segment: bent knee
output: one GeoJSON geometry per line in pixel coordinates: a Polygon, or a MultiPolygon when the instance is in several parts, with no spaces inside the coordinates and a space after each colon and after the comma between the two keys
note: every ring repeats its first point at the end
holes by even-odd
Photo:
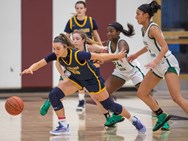
{"type": "Polygon", "coordinates": [[[144,92],[143,91],[139,91],[138,89],[137,93],[137,97],[141,99],[144,97],[144,92]]]}
{"type": "Polygon", "coordinates": [[[141,99],[145,99],[144,98],[149,96],[151,94],[149,93],[151,92],[147,91],[138,90],[137,93],[137,97],[141,99]]]}
{"type": "Polygon", "coordinates": [[[183,97],[179,96],[173,96],[172,99],[175,103],[180,104],[182,101],[183,97]]]}

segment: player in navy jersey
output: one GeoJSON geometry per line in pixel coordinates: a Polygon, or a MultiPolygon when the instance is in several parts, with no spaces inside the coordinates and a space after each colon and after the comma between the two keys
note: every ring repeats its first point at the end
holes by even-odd
{"type": "Polygon", "coordinates": [[[51,134],[56,135],[69,134],[69,124],[67,124],[66,119],[64,113],[64,108],[61,99],[67,96],[72,94],[78,90],[83,87],[87,90],[90,95],[94,95],[92,96],[101,103],[104,108],[118,114],[116,115],[120,114],[131,121],[131,122],[136,128],[140,132],[145,133],[146,129],[139,119],[133,116],[121,105],[111,100],[107,91],[105,87],[104,82],[102,78],[98,73],[97,68],[88,60],[99,61],[103,62],[109,60],[120,60],[125,57],[125,51],[122,51],[117,54],[99,53],[101,54],[79,51],[81,50],[75,50],[74,47],[68,37],[67,38],[64,34],[60,34],[60,35],[54,38],[53,44],[53,48],[54,52],[48,55],[48,56],[33,64],[28,68],[21,72],[21,75],[26,74],[33,74],[33,72],[45,66],[52,61],[57,61],[71,73],[69,77],[62,81],[60,81],[57,87],[53,88],[49,95],[49,99],[52,106],[59,120],[57,129],[50,131],[51,134]]]}
{"type": "Polygon", "coordinates": [[[154,15],[161,7],[156,1],[152,1],[151,3],[147,4],[143,4],[139,6],[136,12],[136,19],[138,23],[139,24],[143,26],[142,29],[143,41],[145,46],[140,50],[127,58],[131,61],[138,57],[146,52],[151,52],[149,53],[155,54],[155,56],[151,62],[145,65],[145,67],[149,69],[141,84],[138,89],[137,94],[137,96],[145,102],[157,116],[158,120],[155,125],[153,129],[153,131],[155,131],[161,128],[171,117],[171,116],[163,112],[163,111],[156,102],[149,94],[150,91],[159,83],[162,78],[165,78],[170,94],[174,102],[176,102],[188,115],[188,101],[184,98],[182,97],[181,93],[179,80],[178,76],[180,72],[180,70],[179,65],[177,60],[168,48],[168,46],[165,40],[164,39],[162,32],[158,25],[151,20],[154,15]]]}
{"type": "MultiPolygon", "coordinates": [[[[69,19],[64,30],[69,38],[71,38],[71,34],[76,30],[82,29],[86,34],[88,38],[89,38],[95,41],[100,45],[102,45],[100,37],[97,30],[98,30],[98,27],[96,22],[94,18],[91,17],[86,15],[86,13],[87,7],[85,2],[83,1],[77,1],[75,4],[76,15],[69,19]]],[[[76,111],[79,113],[83,113],[85,109],[85,91],[82,89],[78,91],[78,95],[79,99],[78,104],[76,108],[76,111]]],[[[47,114],[47,110],[49,109],[50,105],[50,103],[48,99],[47,99],[43,105],[41,106],[40,111],[41,115],[43,115],[43,116],[47,114]]],[[[60,82],[62,79],[62,77],[60,77],[60,82]]],[[[67,73],[69,72],[65,70],[67,73]]]]}
{"type": "MultiPolygon", "coordinates": [[[[98,30],[98,26],[95,19],[90,16],[87,16],[86,13],[87,7],[85,2],[83,1],[77,1],[75,4],[76,15],[69,19],[65,27],[64,32],[66,32],[66,35],[70,38],[72,33],[76,30],[82,29],[86,34],[88,38],[89,38],[97,42],[101,45],[102,45],[100,37],[97,30],[98,30]]],[[[78,105],[76,109],[79,112],[77,113],[82,113],[84,111],[85,99],[85,91],[83,90],[79,90],[78,93],[79,100],[78,105]]]]}
{"type": "Polygon", "coordinates": [[[66,31],[66,35],[70,38],[70,34],[74,32],[74,30],[78,30],[81,29],[86,33],[88,38],[92,39],[97,42],[101,44],[102,45],[100,37],[97,30],[98,30],[98,27],[95,19],[91,17],[86,15],[86,9],[87,11],[86,3],[83,1],[77,1],[75,5],[76,13],[77,14],[70,19],[68,21],[64,30],[65,33],[66,31]]]}

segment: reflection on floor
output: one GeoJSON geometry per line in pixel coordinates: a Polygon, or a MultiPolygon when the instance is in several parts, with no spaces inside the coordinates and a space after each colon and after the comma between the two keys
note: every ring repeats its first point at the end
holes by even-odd
{"type": "MultiPolygon", "coordinates": [[[[67,120],[70,125],[70,135],[56,136],[50,136],[49,131],[53,129],[57,126],[57,119],[51,107],[47,116],[41,116],[39,112],[40,107],[47,97],[47,93],[24,93],[20,94],[16,93],[6,94],[0,94],[0,133],[0,140],[5,141],[161,141],[159,140],[168,141],[187,141],[188,135],[188,116],[175,104],[172,101],[166,92],[156,92],[155,96],[160,105],[164,108],[163,109],[169,113],[173,114],[173,118],[170,121],[171,131],[160,131],[152,132],[152,128],[155,123],[155,119],[152,118],[151,114],[151,110],[140,100],[136,97],[134,92],[127,94],[127,92],[118,92],[114,95],[117,95],[117,102],[122,104],[124,106],[134,115],[138,116],[145,125],[147,129],[146,134],[138,134],[135,128],[128,120],[118,123],[116,127],[112,128],[105,129],[103,125],[105,121],[104,116],[99,112],[94,104],[92,104],[91,100],[88,96],[86,106],[85,113],[79,114],[75,111],[78,101],[78,97],[68,97],[63,100],[64,106],[66,111],[67,120]],[[24,110],[21,115],[15,116],[11,116],[7,114],[4,108],[5,100],[11,95],[16,95],[21,97],[24,101],[25,106],[24,110]],[[118,95],[127,95],[123,97],[118,95]]],[[[184,97],[188,97],[185,91],[184,97]]]]}

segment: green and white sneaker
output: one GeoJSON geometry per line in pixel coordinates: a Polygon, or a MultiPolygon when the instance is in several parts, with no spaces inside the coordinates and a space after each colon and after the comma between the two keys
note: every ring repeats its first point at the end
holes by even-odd
{"type": "Polygon", "coordinates": [[[112,114],[112,116],[107,118],[105,123],[104,126],[111,127],[113,127],[116,123],[124,121],[124,117],[120,115],[118,115],[112,114]]]}
{"type": "Polygon", "coordinates": [[[166,131],[170,131],[170,127],[168,122],[166,122],[161,128],[161,130],[166,131]]]}
{"type": "Polygon", "coordinates": [[[153,131],[157,131],[159,129],[169,120],[170,120],[171,117],[172,116],[165,113],[163,113],[157,117],[158,119],[153,129],[153,131]]]}
{"type": "Polygon", "coordinates": [[[48,98],[43,105],[42,105],[40,109],[40,113],[42,116],[46,115],[51,105],[50,101],[49,100],[48,98]]]}

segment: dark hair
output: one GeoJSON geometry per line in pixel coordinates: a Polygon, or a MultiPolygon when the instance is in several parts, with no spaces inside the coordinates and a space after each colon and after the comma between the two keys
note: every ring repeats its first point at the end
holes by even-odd
{"type": "Polygon", "coordinates": [[[75,4],[75,8],[77,4],[83,4],[85,8],[87,7],[85,2],[83,1],[77,1],[75,4]]]}
{"type": "Polygon", "coordinates": [[[161,5],[160,5],[155,1],[150,2],[152,3],[147,4],[143,4],[137,8],[145,13],[148,13],[151,19],[151,16],[152,18],[154,14],[160,9],[161,9],[161,5]]]}
{"type": "Polygon", "coordinates": [[[60,35],[55,37],[53,41],[54,43],[58,43],[58,42],[62,43],[62,44],[67,46],[69,48],[75,48],[73,44],[72,44],[70,40],[65,34],[61,33],[60,35]]]}
{"type": "Polygon", "coordinates": [[[111,26],[115,28],[116,30],[121,32],[126,36],[130,37],[134,35],[135,33],[134,34],[134,29],[133,25],[132,25],[128,23],[127,24],[128,30],[125,30],[121,24],[117,22],[115,22],[110,24],[107,26],[111,26]]]}

